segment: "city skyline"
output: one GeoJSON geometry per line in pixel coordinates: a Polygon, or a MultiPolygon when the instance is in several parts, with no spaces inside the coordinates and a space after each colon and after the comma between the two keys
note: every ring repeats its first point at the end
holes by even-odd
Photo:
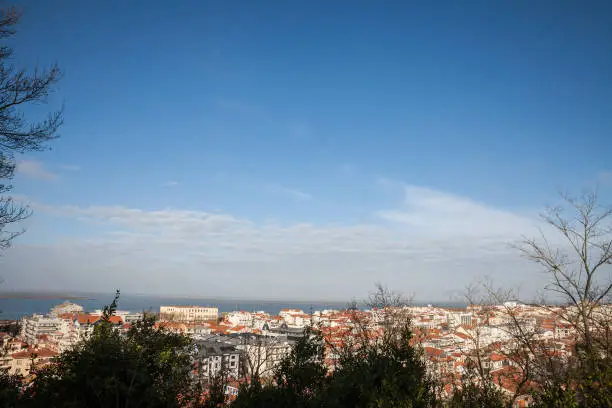
{"type": "Polygon", "coordinates": [[[216,297],[346,300],[366,295],[376,281],[415,297],[415,301],[442,300],[485,275],[501,286],[520,287],[528,300],[546,280],[510,246],[523,235],[537,236],[543,206],[558,203],[557,190],[579,193],[582,188],[598,185],[602,202],[611,202],[612,101],[611,6],[604,1],[585,8],[578,3],[515,2],[503,4],[393,5],[322,4],[265,5],[187,1],[167,7],[136,1],[127,4],[113,1],[98,5],[75,3],[65,9],[41,2],[22,2],[27,9],[14,40],[16,62],[32,65],[58,63],[66,73],[48,106],[65,104],[65,123],[52,151],[19,157],[14,195],[32,206],[35,214],[22,225],[28,229],[0,259],[4,290],[113,291],[216,297]]]}

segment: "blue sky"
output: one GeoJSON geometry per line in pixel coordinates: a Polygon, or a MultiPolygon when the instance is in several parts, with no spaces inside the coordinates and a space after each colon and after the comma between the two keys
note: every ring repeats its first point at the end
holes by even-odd
{"type": "Polygon", "coordinates": [[[538,225],[533,216],[563,188],[574,192],[599,182],[603,198],[609,198],[612,181],[612,6],[606,1],[472,1],[464,2],[335,2],[139,1],[75,2],[24,1],[25,13],[14,42],[16,62],[29,65],[58,62],[66,73],[49,106],[65,103],[65,126],[52,151],[24,157],[14,190],[32,204],[37,214],[27,222],[28,231],[4,257],[7,288],[111,289],[121,284],[126,291],[212,295],[342,297],[362,295],[377,281],[436,300],[483,274],[491,274],[507,285],[529,283],[532,271],[522,262],[501,270],[489,255],[463,248],[425,263],[428,252],[467,236],[478,249],[494,235],[501,245],[538,225]],[[206,286],[213,276],[228,274],[238,287],[206,286]],[[201,220],[220,219],[223,227],[207,225],[190,236],[201,220]],[[245,255],[261,238],[257,261],[245,255]],[[383,242],[394,248],[391,254],[376,247],[383,242]],[[184,246],[197,238],[204,249],[184,246]],[[175,247],[161,239],[171,234],[175,247]],[[516,268],[526,272],[508,279],[516,268]],[[334,248],[340,239],[348,247],[334,248]],[[40,260],[42,267],[23,258],[40,260]]]}

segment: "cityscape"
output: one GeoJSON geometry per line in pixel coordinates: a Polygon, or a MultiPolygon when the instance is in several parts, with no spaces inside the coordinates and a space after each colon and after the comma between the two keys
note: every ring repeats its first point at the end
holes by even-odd
{"type": "MultiPolygon", "coordinates": [[[[517,328],[533,342],[562,360],[569,358],[575,349],[577,334],[575,325],[560,317],[570,310],[560,306],[528,305],[512,300],[501,304],[474,304],[462,309],[427,306],[389,306],[385,308],[305,311],[297,309],[282,309],[275,315],[262,311],[248,311],[240,310],[222,313],[216,307],[166,305],[151,313],[156,316],[156,327],[186,336],[193,340],[195,364],[200,375],[209,380],[223,371],[228,380],[227,395],[237,395],[239,387],[257,371],[257,377],[264,378],[272,376],[282,359],[289,355],[296,341],[305,335],[308,329],[316,328],[322,335],[326,345],[325,363],[331,370],[339,362],[334,346],[347,341],[358,334],[358,326],[366,321],[366,329],[374,333],[384,328],[382,322],[386,313],[402,313],[403,318],[409,319],[414,334],[413,345],[419,348],[428,370],[443,382],[443,394],[448,397],[466,373],[468,364],[478,354],[479,363],[486,368],[502,392],[514,398],[516,404],[530,402],[530,394],[516,395],[522,385],[521,366],[517,359],[517,328]]],[[[8,351],[1,360],[1,367],[11,373],[28,378],[32,371],[52,362],[54,357],[87,339],[103,318],[103,310],[85,311],[81,305],[67,301],[55,306],[45,315],[36,314],[19,319],[19,331],[17,337],[2,333],[3,349],[8,351]]],[[[116,310],[108,321],[118,332],[127,332],[133,324],[143,318],[143,312],[116,310]]],[[[612,305],[604,305],[595,312],[603,316],[612,316],[612,305]]]]}
{"type": "Polygon", "coordinates": [[[612,9],[611,0],[477,0],[421,2],[186,0],[177,1],[107,0],[103,2],[16,0],[0,6],[0,408],[612,408],[612,9]]]}

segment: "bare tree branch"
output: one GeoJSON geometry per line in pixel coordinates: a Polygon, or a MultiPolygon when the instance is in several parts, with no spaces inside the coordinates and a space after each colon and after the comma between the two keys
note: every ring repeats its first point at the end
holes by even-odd
{"type": "MultiPolygon", "coordinates": [[[[26,119],[21,109],[29,105],[44,103],[63,74],[58,66],[54,65],[47,69],[41,69],[37,67],[30,71],[26,69],[15,67],[9,60],[13,50],[4,44],[0,46],[0,249],[7,249],[13,239],[24,232],[23,230],[15,231],[7,231],[8,226],[27,218],[31,213],[30,209],[14,202],[12,198],[4,195],[11,189],[10,181],[14,178],[16,166],[16,154],[48,149],[48,142],[58,137],[58,130],[63,122],[63,109],[49,114],[46,119],[30,121],[26,119]]],[[[16,33],[15,28],[21,17],[21,10],[11,7],[0,11],[0,39],[7,39],[16,33]]]]}

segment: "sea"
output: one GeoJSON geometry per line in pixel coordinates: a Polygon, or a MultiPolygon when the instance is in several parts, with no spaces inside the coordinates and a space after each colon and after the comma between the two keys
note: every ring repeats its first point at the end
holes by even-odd
{"type": "MultiPolygon", "coordinates": [[[[318,310],[335,309],[343,309],[347,307],[347,302],[264,300],[219,299],[188,297],[169,297],[161,296],[121,294],[118,304],[118,310],[134,312],[150,311],[158,312],[161,305],[193,305],[218,307],[221,313],[240,310],[251,311],[263,311],[276,316],[283,308],[300,309],[307,313],[318,310]]],[[[24,296],[0,294],[0,320],[16,320],[24,316],[35,314],[46,314],[55,306],[67,300],[83,306],[86,312],[102,309],[113,301],[113,296],[108,294],[91,294],[75,296],[49,295],[28,295],[24,296]]]]}
{"type": "MultiPolygon", "coordinates": [[[[121,294],[118,304],[118,310],[134,312],[150,311],[158,312],[161,305],[192,305],[217,307],[221,313],[242,310],[251,312],[258,311],[263,311],[275,316],[284,308],[300,309],[307,313],[319,310],[338,310],[347,308],[350,302],[326,301],[319,301],[261,300],[227,299],[220,299],[189,297],[179,297],[133,294],[121,294]]],[[[22,317],[34,314],[47,314],[54,306],[67,301],[82,305],[85,311],[89,312],[102,309],[113,301],[113,295],[108,293],[100,294],[93,293],[74,295],[30,294],[0,293],[0,320],[17,320],[22,317]]],[[[462,308],[467,305],[455,302],[435,302],[435,306],[443,307],[462,308]]],[[[418,305],[424,305],[428,304],[419,302],[418,305]]]]}

